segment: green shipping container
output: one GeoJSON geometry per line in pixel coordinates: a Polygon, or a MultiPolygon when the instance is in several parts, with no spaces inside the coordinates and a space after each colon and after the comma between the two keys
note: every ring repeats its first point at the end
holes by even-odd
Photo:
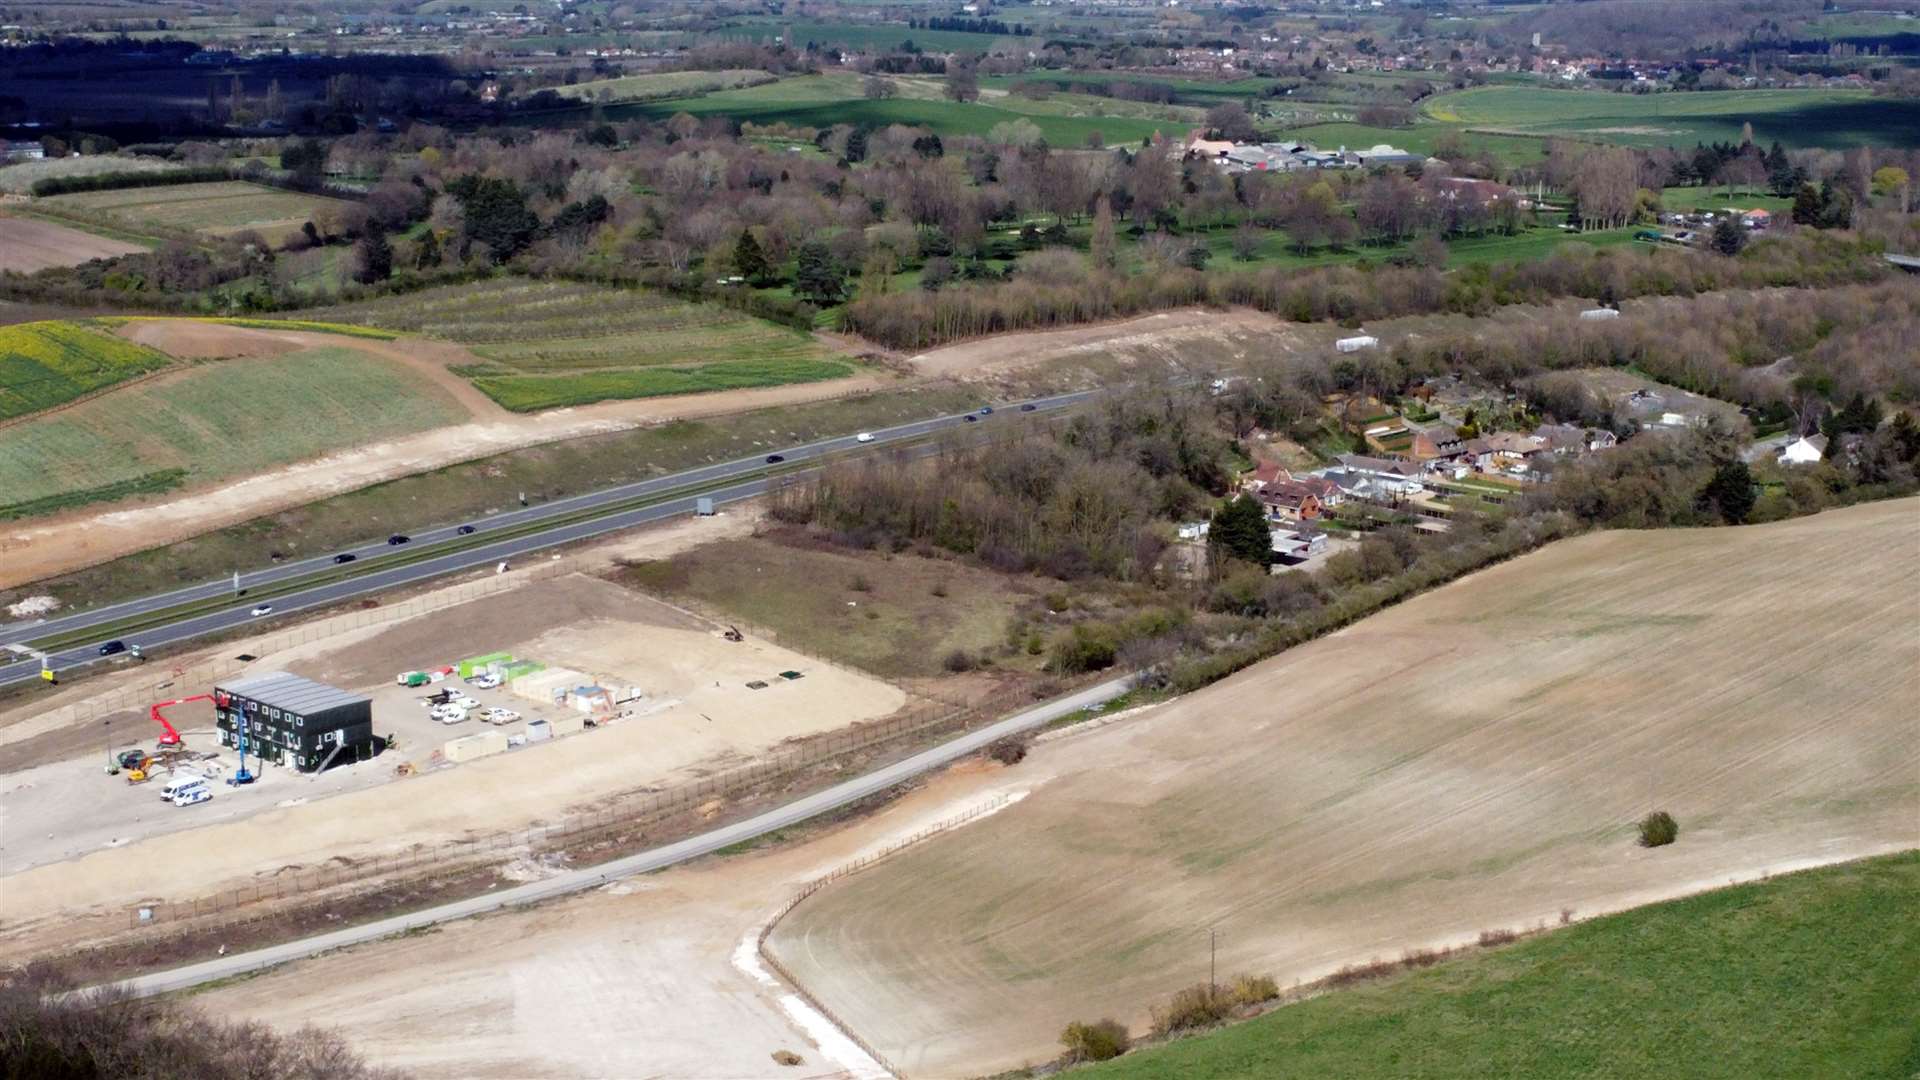
{"type": "Polygon", "coordinates": [[[505,679],[510,680],[518,678],[544,670],[545,665],[539,662],[528,660],[523,660],[507,664],[504,668],[502,674],[505,679]]]}
{"type": "Polygon", "coordinates": [[[410,687],[417,687],[425,685],[430,681],[426,672],[407,672],[403,677],[405,686],[410,687]]]}
{"type": "Polygon", "coordinates": [[[458,676],[464,679],[484,671],[491,664],[497,662],[511,662],[513,658],[511,654],[503,652],[499,652],[462,660],[457,663],[456,668],[458,676]]]}

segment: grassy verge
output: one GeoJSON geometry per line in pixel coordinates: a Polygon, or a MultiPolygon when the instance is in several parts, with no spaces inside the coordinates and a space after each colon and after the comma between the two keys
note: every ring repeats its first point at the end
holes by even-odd
{"type": "Polygon", "coordinates": [[[325,333],[377,340],[395,340],[400,334],[383,329],[330,322],[236,317],[107,316],[96,320],[102,323],[116,325],[139,321],[158,321],[162,319],[197,322],[267,330],[286,330],[325,333]]]}
{"type": "Polygon", "coordinates": [[[1905,853],[1717,891],[1583,923],[1521,943],[1292,1005],[1212,1034],[1132,1054],[1084,1074],[1096,1078],[1333,1076],[1348,1077],[1562,1077],[1651,1076],[1744,1079],[1761,1077],[1911,1078],[1920,1066],[1920,921],[1913,918],[1913,899],[1920,894],[1920,853],[1905,853]]]}
{"type": "Polygon", "coordinates": [[[831,360],[798,360],[767,362],[747,361],[702,365],[697,367],[604,371],[555,376],[479,376],[471,380],[477,388],[508,410],[527,412],[613,400],[677,395],[723,390],[757,388],[823,381],[850,376],[854,370],[850,365],[831,360]]]}
{"type": "Polygon", "coordinates": [[[768,409],[707,422],[684,422],[527,448],[384,483],[202,535],[184,543],[155,548],[34,585],[30,592],[50,592],[72,608],[165,590],[271,564],[277,557],[298,557],[327,552],[389,532],[476,518],[517,506],[519,495],[541,502],[750,454],[765,448],[964,410],[979,404],[974,392],[961,386],[896,391],[808,405],[768,409]]]}

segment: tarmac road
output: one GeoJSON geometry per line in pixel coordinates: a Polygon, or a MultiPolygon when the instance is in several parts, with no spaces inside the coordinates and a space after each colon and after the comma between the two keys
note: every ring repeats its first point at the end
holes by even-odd
{"type": "Polygon", "coordinates": [[[741,822],[674,843],[537,882],[251,952],[237,954],[112,984],[139,997],[182,990],[207,982],[242,975],[339,948],[365,943],[422,927],[511,907],[523,906],[593,888],[617,879],[665,868],[821,815],[978,751],[1005,735],[1032,730],[1056,719],[1118,697],[1133,685],[1133,676],[1128,674],[1030,709],[890,765],[741,822]]]}
{"type": "MultiPolygon", "coordinates": [[[[468,548],[383,571],[377,569],[379,558],[461,538],[456,524],[413,533],[409,545],[394,546],[377,539],[348,550],[373,571],[269,599],[275,616],[321,606],[459,571],[507,561],[548,547],[693,512],[694,495],[468,548]]],[[[763,494],[768,483],[764,455],[702,467],[495,515],[473,524],[477,535],[696,485],[741,478],[741,482],[700,493],[718,505],[763,494]]],[[[234,594],[233,579],[224,579],[49,619],[0,624],[0,644],[27,643],[56,634],[99,626],[103,636],[50,654],[56,673],[103,660],[97,649],[109,639],[114,622],[190,602],[234,594]]],[[[968,417],[991,422],[994,417],[965,412],[873,431],[873,442],[861,443],[852,434],[775,451],[789,464],[862,449],[874,449],[968,424],[968,417]]],[[[128,642],[148,649],[251,623],[254,602],[242,595],[226,608],[125,635],[128,642]]],[[[332,554],[240,574],[239,585],[243,591],[293,580],[334,567],[332,554]]],[[[1082,391],[996,406],[995,413],[1033,405],[1031,412],[1051,412],[1090,400],[1102,392],[1082,391]]],[[[23,659],[0,665],[0,687],[40,678],[40,661],[23,659]]]]}

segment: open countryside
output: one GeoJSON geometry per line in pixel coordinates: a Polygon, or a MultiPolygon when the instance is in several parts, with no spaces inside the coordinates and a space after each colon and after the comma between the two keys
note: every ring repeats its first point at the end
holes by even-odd
{"type": "Polygon", "coordinates": [[[1293,1074],[1354,1077],[1405,1075],[1472,1080],[1491,1074],[1542,1078],[1659,1074],[1686,1060],[1691,1075],[1720,1080],[1815,1075],[1898,1076],[1913,1059],[1913,972],[1920,967],[1920,934],[1909,914],[1920,879],[1920,855],[1910,853],[1772,878],[1604,918],[1428,970],[1395,976],[1282,1008],[1266,1017],[1091,1071],[1088,1080],[1176,1076],[1197,1078],[1293,1074]],[[1722,1040],[1719,1034],[1750,1025],[1778,1025],[1798,1033],[1786,1046],[1722,1040]]]}
{"type": "Polygon", "coordinates": [[[347,205],[344,201],[234,181],[78,193],[53,196],[45,200],[57,213],[103,218],[122,227],[137,231],[142,225],[155,225],[218,237],[253,231],[277,244],[300,232],[306,222],[347,205]]]}
{"type": "Polygon", "coordinates": [[[115,337],[103,329],[68,322],[42,321],[0,326],[0,420],[11,420],[61,405],[79,397],[170,365],[171,359],[160,352],[115,337]]]}
{"type": "Polygon", "coordinates": [[[278,356],[196,365],[152,382],[115,391],[50,415],[0,429],[0,486],[11,504],[82,492],[167,470],[185,470],[181,481],[198,483],[246,475],[371,440],[425,430],[462,419],[467,414],[440,390],[393,362],[345,347],[301,350],[278,356]]]}
{"type": "Polygon", "coordinates": [[[675,1078],[1588,1078],[1920,1080],[1913,887],[1920,861],[1920,52],[1920,13],[1813,0],[1277,0],[1260,4],[814,0],[782,7],[648,0],[514,5],[149,1],[0,11],[0,1016],[0,1059],[31,1076],[675,1078]]]}
{"type": "Polygon", "coordinates": [[[456,371],[507,409],[527,411],[602,401],[831,380],[852,375],[855,369],[808,335],[715,305],[696,305],[639,290],[509,279],[322,310],[318,317],[401,330],[464,343],[488,363],[465,364],[456,371]]]}
{"type": "Polygon", "coordinates": [[[1061,774],[995,817],[907,852],[806,901],[773,934],[772,952],[855,1031],[910,1073],[945,1076],[965,1066],[987,1071],[1045,1058],[1068,1021],[1110,1015],[1141,1030],[1146,1006],[1207,975],[1207,929],[1220,931],[1220,970],[1275,975],[1287,984],[1414,947],[1437,948],[1495,928],[1519,928],[1723,881],[1802,855],[1839,860],[1910,844],[1920,799],[1910,703],[1920,691],[1920,645],[1881,629],[1910,619],[1920,587],[1920,507],[1910,500],[1733,533],[1612,533],[1563,543],[1436,591],[1127,724],[1048,746],[1061,774]],[[1635,849],[1631,823],[1656,804],[1695,824],[1684,848],[1635,849]],[[1784,604],[1796,611],[1791,634],[1768,614],[1784,604]],[[1862,544],[1879,554],[1871,563],[1847,557],[1862,544]]]}
{"type": "Polygon", "coordinates": [[[1515,86],[1490,86],[1435,96],[1422,103],[1421,112],[1430,119],[1471,129],[1567,135],[1635,145],[1690,147],[1697,142],[1738,142],[1743,124],[1752,123],[1755,140],[1801,146],[1850,147],[1898,142],[1920,129],[1920,103],[1874,97],[1864,92],[1767,90],[1719,91],[1680,95],[1603,93],[1591,91],[1549,91],[1515,86]]]}

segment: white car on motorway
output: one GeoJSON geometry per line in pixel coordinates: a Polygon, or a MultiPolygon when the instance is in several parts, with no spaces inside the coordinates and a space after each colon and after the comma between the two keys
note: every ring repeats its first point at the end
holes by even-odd
{"type": "Polygon", "coordinates": [[[875,441],[875,436],[869,432],[861,432],[856,437],[856,441],[860,443],[870,443],[875,441]]]}
{"type": "Polygon", "coordinates": [[[251,609],[251,615],[255,617],[264,616],[270,614],[273,610],[272,606],[263,604],[255,607],[251,609]]]}

